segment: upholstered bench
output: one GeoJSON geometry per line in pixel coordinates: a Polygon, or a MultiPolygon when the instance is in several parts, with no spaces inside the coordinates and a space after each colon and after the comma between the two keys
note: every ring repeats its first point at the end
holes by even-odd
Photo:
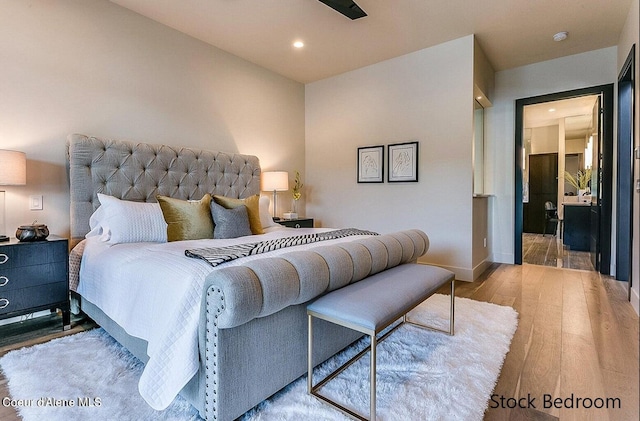
{"type": "Polygon", "coordinates": [[[438,330],[454,335],[454,313],[455,289],[454,274],[448,270],[428,265],[414,264],[403,264],[374,275],[363,280],[333,291],[321,297],[307,306],[308,322],[308,392],[353,417],[364,420],[368,418],[320,394],[319,389],[367,352],[370,352],[370,420],[376,420],[376,345],[384,339],[405,322],[429,329],[438,330]],[[313,317],[355,330],[370,336],[370,345],[317,384],[313,385],[313,366],[311,357],[313,353],[313,317]],[[433,328],[412,322],[407,319],[407,313],[431,296],[448,281],[451,286],[449,331],[433,328]],[[399,319],[400,323],[388,330],[378,339],[379,334],[399,319]]]}

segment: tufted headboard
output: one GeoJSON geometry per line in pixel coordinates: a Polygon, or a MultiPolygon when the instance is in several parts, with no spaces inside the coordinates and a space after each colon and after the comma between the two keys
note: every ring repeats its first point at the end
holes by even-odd
{"type": "Polygon", "coordinates": [[[73,133],[67,139],[67,152],[69,167],[70,193],[71,239],[72,246],[82,240],[89,230],[89,218],[99,205],[96,193],[102,193],[126,200],[146,202],[155,202],[158,194],[186,200],[191,199],[198,200],[207,193],[237,198],[243,198],[260,193],[260,167],[258,158],[254,156],[148,144],[97,138],[73,133]]]}

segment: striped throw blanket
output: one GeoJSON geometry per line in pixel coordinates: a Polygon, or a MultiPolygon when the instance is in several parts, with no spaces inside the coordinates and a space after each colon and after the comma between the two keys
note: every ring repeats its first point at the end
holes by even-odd
{"type": "Polygon", "coordinates": [[[378,235],[377,233],[353,228],[349,228],[320,233],[308,234],[285,238],[269,240],[253,243],[241,244],[223,247],[198,248],[185,250],[185,255],[194,258],[199,258],[204,260],[214,267],[226,262],[232,261],[240,258],[263,253],[284,248],[340,238],[357,235],[378,235]]]}

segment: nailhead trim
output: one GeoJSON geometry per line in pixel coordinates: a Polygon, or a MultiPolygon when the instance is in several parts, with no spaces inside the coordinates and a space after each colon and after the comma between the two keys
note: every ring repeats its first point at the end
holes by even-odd
{"type": "Polygon", "coordinates": [[[218,411],[217,399],[213,398],[209,400],[211,390],[213,396],[217,396],[217,354],[218,339],[217,330],[218,318],[224,308],[224,301],[224,297],[220,288],[216,288],[214,292],[210,287],[207,291],[206,306],[206,320],[207,334],[205,340],[205,372],[207,373],[205,377],[205,418],[209,420],[211,415],[214,420],[217,419],[218,411]],[[209,310],[219,305],[214,314],[209,310]],[[214,329],[210,329],[211,324],[213,324],[214,329]],[[209,356],[212,355],[211,362],[209,356]],[[209,334],[213,331],[213,335],[209,334]]]}

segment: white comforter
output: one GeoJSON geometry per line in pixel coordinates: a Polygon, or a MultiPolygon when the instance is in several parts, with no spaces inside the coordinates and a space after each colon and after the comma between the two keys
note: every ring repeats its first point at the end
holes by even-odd
{"type": "MultiPolygon", "coordinates": [[[[265,234],[226,240],[196,240],[166,243],[131,243],[111,245],[99,241],[96,237],[88,238],[82,259],[78,293],[96,305],[129,334],[147,341],[149,360],[145,367],[139,383],[139,392],[150,406],[158,410],[166,408],[199,368],[198,342],[198,326],[203,285],[206,276],[216,269],[203,260],[187,257],[183,254],[186,249],[248,243],[324,231],[329,229],[275,229],[265,234]]],[[[218,267],[238,266],[251,260],[316,246],[354,240],[356,236],[319,243],[281,249],[268,253],[244,258],[224,264],[218,267]]]]}

